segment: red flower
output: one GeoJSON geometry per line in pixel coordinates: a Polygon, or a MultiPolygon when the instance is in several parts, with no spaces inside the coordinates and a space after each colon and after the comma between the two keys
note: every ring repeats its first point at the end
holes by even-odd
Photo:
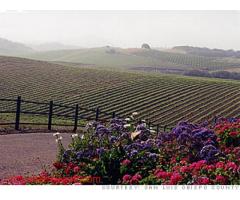
{"type": "Polygon", "coordinates": [[[233,137],[234,137],[238,135],[238,132],[234,131],[233,131],[228,134],[233,137]]]}
{"type": "Polygon", "coordinates": [[[217,163],[216,164],[216,168],[221,169],[223,169],[225,165],[224,162],[220,161],[217,163]]]}
{"type": "Polygon", "coordinates": [[[225,184],[226,182],[226,177],[225,177],[221,175],[217,175],[216,178],[216,182],[220,184],[225,184]]]}
{"type": "Polygon", "coordinates": [[[123,183],[129,183],[130,179],[131,181],[132,176],[127,174],[123,176],[123,183]]]}
{"type": "Polygon", "coordinates": [[[225,170],[233,170],[235,172],[237,170],[238,166],[233,162],[228,162],[225,167],[225,170]]]}
{"type": "Polygon", "coordinates": [[[183,177],[178,173],[173,173],[170,179],[170,183],[171,185],[175,185],[179,183],[181,180],[182,182],[183,177]]]}
{"type": "Polygon", "coordinates": [[[64,171],[66,174],[67,175],[69,175],[71,171],[71,167],[68,166],[64,171]]]}
{"type": "Polygon", "coordinates": [[[198,184],[203,185],[208,185],[210,183],[210,179],[206,177],[200,177],[198,180],[198,184]]]}
{"type": "Polygon", "coordinates": [[[55,162],[54,164],[53,162],[53,166],[58,170],[62,168],[63,168],[64,164],[63,166],[63,163],[59,162],[55,162]]]}
{"type": "Polygon", "coordinates": [[[160,171],[158,172],[157,172],[155,176],[160,179],[160,178],[165,179],[170,178],[172,174],[170,172],[160,171]]]}
{"type": "Polygon", "coordinates": [[[142,178],[142,176],[138,174],[135,174],[131,179],[130,183],[133,184],[137,184],[142,178]]]}
{"type": "Polygon", "coordinates": [[[206,163],[206,161],[204,160],[200,160],[200,161],[192,163],[189,167],[190,167],[190,169],[194,170],[198,170],[197,171],[201,169],[206,163]]]}
{"type": "Polygon", "coordinates": [[[215,170],[215,166],[213,165],[207,165],[206,168],[208,171],[212,171],[215,170]]]}
{"type": "Polygon", "coordinates": [[[180,172],[185,173],[190,171],[189,167],[188,166],[184,166],[180,168],[180,172]]]}
{"type": "Polygon", "coordinates": [[[77,166],[73,168],[74,173],[78,173],[80,171],[80,167],[78,166],[77,166]]]}
{"type": "Polygon", "coordinates": [[[129,165],[131,162],[130,160],[126,159],[122,161],[121,164],[125,166],[129,165]]]}

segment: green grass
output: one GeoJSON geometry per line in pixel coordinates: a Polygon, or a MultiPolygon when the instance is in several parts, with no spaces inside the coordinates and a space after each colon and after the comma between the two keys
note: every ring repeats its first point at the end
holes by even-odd
{"type": "MultiPolygon", "coordinates": [[[[33,115],[25,114],[21,114],[20,117],[20,126],[23,129],[34,127],[40,127],[44,129],[47,129],[48,120],[48,116],[33,115]],[[23,124],[25,123],[30,123],[28,124],[23,124]],[[39,125],[36,124],[41,124],[39,125]],[[33,125],[34,124],[36,125],[33,125]]],[[[68,126],[68,128],[73,129],[74,125],[74,124],[73,120],[68,119],[61,117],[53,117],[52,120],[53,128],[55,123],[60,125],[60,124],[68,126]]],[[[0,113],[0,123],[15,123],[15,114],[11,114],[13,113],[6,114],[0,113]]],[[[86,121],[84,120],[79,120],[78,122],[78,126],[82,126],[86,124],[86,121]]],[[[10,125],[3,125],[3,127],[9,127],[14,128],[14,124],[10,125]]]]}

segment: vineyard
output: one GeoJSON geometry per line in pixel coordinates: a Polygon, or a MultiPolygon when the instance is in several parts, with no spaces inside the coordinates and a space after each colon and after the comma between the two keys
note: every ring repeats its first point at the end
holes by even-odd
{"type": "Polygon", "coordinates": [[[233,70],[237,69],[240,65],[239,61],[228,60],[221,58],[200,56],[188,54],[184,54],[172,52],[168,52],[156,50],[149,50],[137,48],[133,48],[125,49],[110,47],[104,47],[100,48],[96,48],[73,50],[62,50],[45,52],[41,52],[23,55],[23,57],[40,60],[49,61],[68,62],[79,63],[83,63],[93,65],[100,67],[109,67],[114,68],[130,69],[136,67],[153,67],[162,69],[163,68],[177,69],[181,70],[185,69],[192,69],[217,70],[224,70],[229,68],[233,70]]]}
{"type": "Polygon", "coordinates": [[[212,57],[208,57],[193,55],[188,54],[172,53],[154,50],[150,50],[152,51],[138,51],[133,53],[134,55],[146,57],[146,58],[150,58],[160,60],[177,65],[182,68],[193,68],[209,70],[222,70],[230,68],[235,68],[240,66],[240,63],[229,62],[225,61],[212,57]]]}
{"type": "MultiPolygon", "coordinates": [[[[47,103],[52,99],[55,103],[73,106],[78,104],[82,107],[93,110],[99,107],[101,111],[109,113],[116,112],[117,115],[127,117],[133,112],[139,112],[141,118],[148,120],[156,124],[160,124],[173,126],[181,120],[186,120],[196,123],[206,120],[212,120],[215,116],[234,117],[240,117],[240,83],[236,81],[228,81],[213,79],[187,78],[186,77],[169,75],[152,75],[141,73],[118,72],[111,70],[90,69],[77,67],[67,67],[42,61],[36,61],[27,59],[10,57],[0,57],[0,84],[1,98],[15,98],[20,95],[23,99],[35,101],[43,101],[47,103]]],[[[48,112],[48,104],[44,104],[40,107],[33,104],[26,104],[22,103],[22,111],[48,112]]],[[[72,115],[75,109],[64,107],[57,107],[52,110],[54,114],[72,115]]],[[[16,106],[14,102],[1,102],[0,107],[0,111],[9,110],[15,110],[16,106]]],[[[80,110],[80,115],[86,117],[94,117],[95,113],[82,110],[80,110]]],[[[4,118],[4,114],[0,114],[0,123],[4,118]]]]}

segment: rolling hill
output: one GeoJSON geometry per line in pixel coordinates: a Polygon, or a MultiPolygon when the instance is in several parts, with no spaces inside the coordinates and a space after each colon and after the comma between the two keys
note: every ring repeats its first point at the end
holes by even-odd
{"type": "Polygon", "coordinates": [[[173,52],[177,52],[182,53],[196,55],[200,56],[213,57],[227,57],[240,58],[240,51],[229,50],[215,49],[204,48],[188,46],[175,46],[177,47],[173,47],[172,50],[173,52]]]}
{"type": "Polygon", "coordinates": [[[73,46],[57,43],[49,43],[31,46],[32,48],[20,43],[16,43],[5,39],[0,39],[0,55],[15,56],[32,59],[60,63],[64,63],[71,66],[80,66],[84,65],[99,68],[99,67],[108,68],[149,72],[174,73],[172,74],[195,75],[200,76],[205,74],[208,77],[218,77],[238,79],[240,78],[240,74],[231,74],[231,73],[240,73],[240,58],[238,58],[239,52],[240,51],[212,49],[187,46],[178,46],[171,49],[159,49],[137,48],[129,48],[125,49],[121,48],[108,46],[96,48],[78,48],[77,46],[73,46]],[[216,76],[214,72],[220,72],[216,76]]]}
{"type": "Polygon", "coordinates": [[[13,42],[12,41],[1,38],[0,39],[0,55],[16,56],[21,54],[25,54],[32,53],[35,51],[33,49],[21,43],[13,42]]]}
{"type": "Polygon", "coordinates": [[[144,68],[149,68],[152,72],[151,68],[156,69],[161,69],[162,73],[166,69],[175,70],[173,69],[182,70],[190,70],[194,69],[215,71],[214,70],[236,69],[240,69],[240,60],[235,61],[212,57],[208,57],[196,55],[162,51],[153,49],[131,48],[127,49],[117,48],[106,46],[107,47],[97,48],[81,49],[40,52],[24,55],[22,56],[27,58],[41,60],[50,61],[65,62],[82,63],[94,65],[98,67],[118,68],[140,70],[144,68]]]}
{"type": "MultiPolygon", "coordinates": [[[[138,72],[119,72],[115,70],[91,69],[80,67],[68,67],[46,62],[27,59],[0,56],[0,82],[1,98],[15,98],[20,94],[23,99],[49,102],[51,99],[55,102],[73,105],[78,103],[83,107],[92,108],[100,107],[101,111],[111,112],[115,111],[119,115],[124,116],[128,116],[135,111],[139,112],[141,118],[149,119],[153,122],[165,125],[174,125],[180,120],[184,119],[193,122],[201,122],[205,120],[211,119],[216,115],[228,117],[240,117],[240,82],[215,79],[199,78],[188,78],[183,76],[158,74],[149,74],[138,72]]],[[[22,105],[24,111],[37,109],[38,111],[47,112],[49,107],[38,107],[22,105]]],[[[1,111],[12,109],[15,110],[15,104],[1,102],[0,107],[1,111]]],[[[64,110],[54,110],[55,113],[63,113],[74,114],[65,108],[64,110]]],[[[80,114],[84,116],[92,115],[81,110],[80,114]]]]}

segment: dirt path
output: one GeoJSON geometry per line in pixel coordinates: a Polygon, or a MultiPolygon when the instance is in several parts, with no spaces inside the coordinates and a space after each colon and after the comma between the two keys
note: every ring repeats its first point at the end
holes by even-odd
{"type": "MultiPolygon", "coordinates": [[[[0,135],[0,179],[16,175],[25,175],[28,173],[32,174],[34,173],[36,174],[42,171],[44,165],[50,168],[52,164],[56,157],[57,149],[57,145],[55,141],[55,137],[53,137],[52,133],[28,133],[26,134],[20,134],[0,135]]],[[[64,147],[68,145],[71,139],[71,134],[64,133],[66,134],[61,134],[63,137],[63,141],[64,147]]]]}

